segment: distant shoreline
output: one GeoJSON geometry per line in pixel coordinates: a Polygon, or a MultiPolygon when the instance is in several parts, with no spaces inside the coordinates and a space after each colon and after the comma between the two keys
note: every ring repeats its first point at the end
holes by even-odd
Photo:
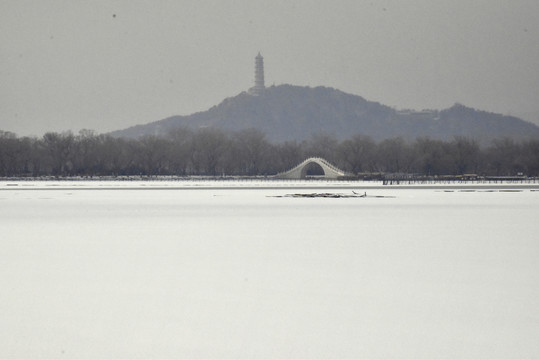
{"type": "Polygon", "coordinates": [[[12,190],[20,191],[33,190],[206,190],[211,189],[215,190],[298,189],[312,190],[317,189],[347,189],[351,190],[374,189],[421,189],[444,190],[485,190],[526,190],[539,191],[539,179],[507,180],[468,180],[464,181],[450,180],[407,180],[387,182],[376,180],[333,180],[325,179],[285,180],[269,178],[243,178],[239,177],[231,178],[199,177],[157,177],[153,178],[129,177],[95,177],[90,179],[64,177],[66,178],[0,178],[0,189],[5,191],[12,190]]]}

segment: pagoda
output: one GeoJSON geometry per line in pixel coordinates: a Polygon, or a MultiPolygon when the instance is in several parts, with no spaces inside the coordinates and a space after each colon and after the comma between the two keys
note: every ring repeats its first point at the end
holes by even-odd
{"type": "Polygon", "coordinates": [[[249,89],[249,93],[253,95],[259,95],[263,92],[265,88],[264,79],[264,69],[263,58],[259,52],[257,56],[255,58],[255,72],[254,87],[253,87],[249,89]]]}

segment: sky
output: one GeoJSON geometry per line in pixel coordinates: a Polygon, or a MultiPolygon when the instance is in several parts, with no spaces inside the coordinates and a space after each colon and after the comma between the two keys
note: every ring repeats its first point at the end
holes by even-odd
{"type": "Polygon", "coordinates": [[[539,0],[484,1],[458,0],[445,1],[271,0],[201,0],[195,1],[79,0],[0,0],[0,130],[13,132],[20,136],[42,136],[45,132],[89,129],[102,133],[158,120],[175,115],[186,115],[205,110],[254,86],[254,58],[259,51],[264,57],[266,86],[285,84],[332,87],[399,109],[443,109],[459,103],[482,110],[522,117],[539,125],[539,0]]]}

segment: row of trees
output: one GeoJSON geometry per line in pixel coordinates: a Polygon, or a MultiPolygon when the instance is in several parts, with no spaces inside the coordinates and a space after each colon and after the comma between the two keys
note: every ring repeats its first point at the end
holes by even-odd
{"type": "Polygon", "coordinates": [[[114,175],[271,175],[292,168],[308,157],[318,156],[326,159],[342,169],[355,174],[378,172],[389,173],[409,173],[427,175],[455,175],[472,173],[482,175],[507,176],[521,173],[531,176],[539,176],[539,140],[517,142],[506,138],[493,141],[490,145],[482,147],[473,138],[457,137],[450,141],[421,138],[408,142],[399,137],[376,142],[367,136],[356,135],[342,141],[326,134],[318,134],[303,142],[292,141],[276,144],[270,143],[262,132],[252,129],[228,134],[218,129],[208,128],[195,131],[183,128],[172,132],[166,137],[147,136],[137,139],[116,138],[89,130],[82,130],[76,135],[71,132],[47,133],[41,138],[19,137],[12,133],[0,131],[0,176],[91,176],[114,175]]]}

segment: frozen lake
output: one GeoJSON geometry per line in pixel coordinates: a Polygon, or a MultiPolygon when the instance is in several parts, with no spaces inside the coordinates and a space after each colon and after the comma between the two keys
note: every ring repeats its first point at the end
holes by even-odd
{"type": "Polygon", "coordinates": [[[386,187],[361,183],[315,182],[199,182],[0,182],[0,221],[2,254],[0,260],[0,358],[409,358],[539,358],[539,186],[511,185],[502,189],[487,185],[476,187],[386,187]],[[304,198],[278,197],[287,194],[325,192],[346,194],[367,192],[364,198],[304,198]]]}

